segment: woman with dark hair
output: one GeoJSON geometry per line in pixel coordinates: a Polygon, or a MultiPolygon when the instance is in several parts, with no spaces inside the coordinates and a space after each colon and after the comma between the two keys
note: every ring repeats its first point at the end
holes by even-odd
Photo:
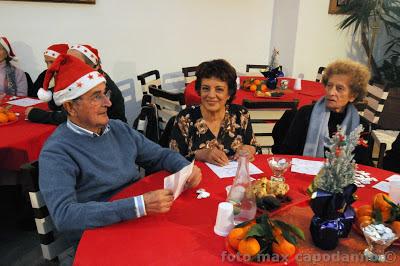
{"type": "MultiPolygon", "coordinates": [[[[278,153],[309,156],[316,157],[324,157],[326,148],[325,144],[328,137],[331,137],[337,130],[338,125],[345,129],[346,136],[360,124],[360,117],[353,103],[362,100],[366,94],[368,82],[370,78],[370,73],[367,67],[351,60],[338,60],[328,65],[324,73],[322,80],[326,90],[326,95],[320,99],[313,105],[304,106],[296,113],[284,140],[279,148],[278,153]]],[[[357,146],[355,150],[355,162],[370,165],[371,163],[367,147],[357,146]]],[[[287,128],[289,123],[281,121],[274,126],[276,127],[287,128]]],[[[281,137],[273,133],[274,141],[281,137]]],[[[368,125],[364,125],[364,130],[368,132],[368,125]]],[[[275,132],[282,131],[274,128],[275,132]]]]}
{"type": "Polygon", "coordinates": [[[244,107],[232,104],[231,103],[235,96],[237,88],[236,81],[236,71],[228,62],[222,59],[218,59],[201,63],[196,72],[196,79],[195,88],[201,99],[201,105],[190,107],[180,112],[176,118],[171,134],[170,141],[170,148],[179,152],[190,160],[194,159],[211,163],[222,166],[228,164],[230,156],[235,159],[240,150],[244,150],[248,152],[250,161],[254,159],[254,155],[258,149],[250,121],[249,113],[244,107]]]}
{"type": "Polygon", "coordinates": [[[27,96],[28,86],[26,75],[23,71],[11,64],[11,60],[16,60],[16,57],[8,40],[6,37],[0,37],[0,94],[3,94],[15,96],[27,96]]]}

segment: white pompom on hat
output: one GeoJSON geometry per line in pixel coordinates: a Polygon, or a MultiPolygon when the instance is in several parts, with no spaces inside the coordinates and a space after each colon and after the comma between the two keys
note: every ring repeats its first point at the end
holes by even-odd
{"type": "Polygon", "coordinates": [[[38,98],[44,101],[50,101],[52,97],[56,105],[60,106],[67,101],[75,99],[84,94],[99,84],[106,81],[102,74],[94,70],[86,64],[77,58],[67,54],[58,56],[58,57],[47,71],[45,77],[43,84],[43,88],[38,89],[38,98]],[[49,89],[48,90],[50,81],[54,77],[55,85],[52,93],[49,89]]]}

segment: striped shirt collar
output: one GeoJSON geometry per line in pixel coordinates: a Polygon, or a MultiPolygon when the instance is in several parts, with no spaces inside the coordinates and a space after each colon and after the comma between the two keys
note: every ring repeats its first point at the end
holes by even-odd
{"type": "Polygon", "coordinates": [[[68,119],[67,122],[67,127],[77,134],[89,136],[94,138],[95,137],[99,137],[103,135],[104,135],[110,131],[110,126],[108,123],[105,127],[102,133],[100,134],[95,133],[91,131],[81,127],[75,124],[68,119]]]}

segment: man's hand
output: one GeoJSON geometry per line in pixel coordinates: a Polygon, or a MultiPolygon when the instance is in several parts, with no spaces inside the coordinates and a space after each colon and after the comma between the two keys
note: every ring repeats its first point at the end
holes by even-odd
{"type": "Polygon", "coordinates": [[[200,182],[202,178],[202,176],[200,168],[195,165],[194,164],[193,169],[191,174],[188,178],[185,185],[185,188],[192,188],[197,186],[200,182]]]}
{"type": "Polygon", "coordinates": [[[197,150],[195,154],[195,158],[200,161],[208,162],[219,166],[223,166],[228,164],[229,160],[225,152],[216,148],[211,148],[213,149],[203,149],[197,150]]]}
{"type": "Polygon", "coordinates": [[[29,107],[25,109],[25,117],[27,118],[30,112],[34,107],[29,107]]]}
{"type": "Polygon", "coordinates": [[[143,193],[143,197],[145,205],[146,212],[147,214],[156,213],[164,213],[169,211],[172,205],[174,199],[173,196],[173,192],[170,190],[165,189],[161,189],[159,190],[151,191],[144,194],[143,193]]]}

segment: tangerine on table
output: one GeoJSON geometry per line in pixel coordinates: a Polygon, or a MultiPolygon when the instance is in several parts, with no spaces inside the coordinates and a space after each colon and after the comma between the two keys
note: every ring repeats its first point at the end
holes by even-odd
{"type": "Polygon", "coordinates": [[[400,221],[395,221],[393,222],[392,222],[391,226],[394,232],[398,235],[400,235],[400,221]]]}
{"type": "Polygon", "coordinates": [[[367,224],[365,225],[370,224],[374,221],[373,220],[371,216],[359,216],[356,218],[356,222],[359,227],[361,224],[365,223],[367,224]]]}
{"type": "Polygon", "coordinates": [[[7,123],[8,121],[8,116],[4,113],[0,113],[0,123],[7,123]]]}
{"type": "Polygon", "coordinates": [[[228,242],[230,245],[232,247],[237,250],[238,248],[239,242],[246,236],[247,232],[247,230],[245,230],[241,227],[237,227],[239,228],[233,228],[228,235],[228,242]]]}
{"type": "Polygon", "coordinates": [[[360,207],[359,207],[356,212],[356,213],[358,217],[365,216],[372,216],[373,210],[373,209],[372,205],[364,205],[360,207]]]}
{"type": "Polygon", "coordinates": [[[257,79],[255,81],[254,79],[254,84],[258,86],[259,85],[261,84],[261,81],[257,79]]]}
{"type": "Polygon", "coordinates": [[[239,245],[238,250],[240,254],[245,255],[253,256],[257,254],[260,250],[260,246],[258,242],[255,238],[251,237],[249,237],[249,238],[241,240],[239,243],[239,245]]]}
{"type": "Polygon", "coordinates": [[[268,88],[267,87],[265,84],[262,84],[261,87],[261,91],[263,92],[267,91],[268,88]]]}
{"type": "Polygon", "coordinates": [[[257,90],[257,85],[254,84],[250,86],[250,91],[254,91],[253,92],[257,90]]]}
{"type": "Polygon", "coordinates": [[[373,207],[374,209],[378,209],[382,211],[386,209],[391,209],[391,205],[387,202],[385,200],[383,197],[385,196],[385,198],[391,201],[393,201],[387,194],[383,193],[378,193],[374,196],[373,203],[373,207]]]}
{"type": "Polygon", "coordinates": [[[8,121],[13,121],[17,120],[17,117],[15,113],[13,112],[9,112],[7,113],[8,121]]]}
{"type": "Polygon", "coordinates": [[[287,256],[289,257],[295,254],[296,250],[296,247],[291,243],[286,240],[282,235],[275,236],[278,243],[274,242],[273,241],[272,248],[273,253],[275,253],[281,256],[287,256]]]}

